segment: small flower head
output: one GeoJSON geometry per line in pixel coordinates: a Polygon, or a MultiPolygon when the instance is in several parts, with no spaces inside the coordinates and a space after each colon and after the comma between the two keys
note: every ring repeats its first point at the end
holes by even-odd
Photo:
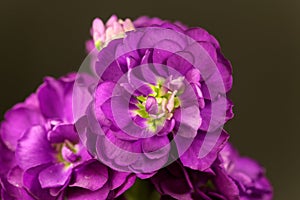
{"type": "Polygon", "coordinates": [[[99,50],[100,50],[104,47],[112,40],[125,37],[125,32],[131,31],[135,30],[134,26],[131,20],[127,18],[128,19],[122,20],[123,19],[118,19],[116,15],[112,15],[105,25],[102,20],[98,18],[94,19],[92,26],[91,32],[93,39],[95,47],[99,50]]]}

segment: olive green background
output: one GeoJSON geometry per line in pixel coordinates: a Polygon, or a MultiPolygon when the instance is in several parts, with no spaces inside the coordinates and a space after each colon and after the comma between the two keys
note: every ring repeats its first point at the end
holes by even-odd
{"type": "Polygon", "coordinates": [[[49,75],[57,77],[71,71],[76,71],[85,57],[85,50],[84,43],[89,37],[89,29],[93,18],[97,16],[106,20],[111,14],[116,13],[122,18],[129,17],[133,19],[141,15],[149,15],[171,20],[179,20],[190,26],[200,26],[206,29],[220,41],[224,54],[233,63],[234,77],[234,85],[230,95],[234,103],[235,118],[227,125],[227,129],[232,136],[231,140],[243,155],[248,155],[258,160],[267,170],[267,174],[275,188],[275,199],[288,200],[294,200],[299,199],[300,175],[299,145],[300,135],[299,129],[300,121],[299,108],[300,96],[299,92],[300,30],[299,22],[300,16],[300,0],[255,0],[189,1],[167,0],[153,1],[130,1],[126,0],[94,1],[76,1],[0,0],[0,7],[0,63],[0,88],[1,92],[0,101],[1,120],[5,111],[34,91],[41,82],[43,77],[49,75]]]}

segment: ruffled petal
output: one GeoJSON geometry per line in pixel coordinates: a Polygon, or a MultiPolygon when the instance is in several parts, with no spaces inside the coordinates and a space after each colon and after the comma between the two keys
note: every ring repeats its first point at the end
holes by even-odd
{"type": "Polygon", "coordinates": [[[53,188],[62,187],[68,183],[70,179],[70,176],[72,172],[72,168],[69,166],[65,166],[65,164],[63,163],[58,163],[53,165],[52,165],[42,170],[39,174],[38,178],[42,188],[53,188]]]}
{"type": "MultiPolygon", "coordinates": [[[[205,133],[200,131],[193,141],[190,147],[184,152],[180,158],[184,166],[188,167],[195,170],[203,171],[209,168],[217,158],[218,154],[222,149],[226,143],[229,137],[229,135],[223,130],[216,130],[218,131],[205,133]]],[[[183,145],[184,146],[184,140],[182,139],[175,139],[179,153],[180,156],[182,151],[181,149],[183,145]]],[[[190,142],[189,140],[188,143],[190,142]]]]}
{"type": "Polygon", "coordinates": [[[76,187],[68,189],[68,190],[66,193],[66,198],[69,200],[106,200],[109,194],[110,190],[109,186],[110,185],[106,184],[100,189],[95,191],[91,191],[86,189],[80,188],[76,188],[76,187]]]}
{"type": "Polygon", "coordinates": [[[48,137],[49,142],[54,143],[62,143],[66,140],[67,140],[75,144],[77,144],[79,141],[78,133],[76,132],[75,127],[73,124],[58,124],[50,131],[49,132],[47,137],[48,137]]]}
{"type": "Polygon", "coordinates": [[[39,181],[39,173],[47,167],[50,165],[41,165],[27,170],[24,173],[23,178],[23,182],[24,186],[29,192],[29,193],[37,199],[41,199],[54,200],[57,198],[51,195],[50,194],[49,189],[42,189],[42,188],[39,181]]]}
{"type": "Polygon", "coordinates": [[[90,161],[83,164],[79,166],[74,169],[74,178],[73,183],[69,186],[72,187],[78,187],[86,189],[93,191],[95,191],[103,187],[107,182],[109,177],[107,167],[100,163],[99,161],[95,160],[90,160],[90,161]]]}
{"type": "Polygon", "coordinates": [[[17,108],[14,108],[9,111],[5,114],[5,121],[1,124],[1,128],[0,130],[2,139],[9,149],[15,151],[17,144],[18,140],[23,136],[24,132],[34,125],[39,125],[44,123],[44,120],[40,112],[36,108],[22,106],[18,105],[17,108]]]}
{"type": "Polygon", "coordinates": [[[25,170],[39,165],[49,163],[54,161],[54,150],[51,145],[47,139],[47,135],[46,131],[43,127],[39,126],[35,126],[31,128],[30,128],[19,141],[16,151],[16,160],[17,160],[20,167],[25,170]]]}

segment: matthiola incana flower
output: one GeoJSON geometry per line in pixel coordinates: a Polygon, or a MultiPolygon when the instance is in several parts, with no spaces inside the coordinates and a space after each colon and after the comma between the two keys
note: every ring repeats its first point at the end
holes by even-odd
{"type": "MultiPolygon", "coordinates": [[[[136,26],[132,30],[122,32],[123,37],[109,42],[105,48],[98,52],[95,68],[99,81],[93,93],[93,99],[86,113],[89,126],[93,128],[83,133],[85,139],[85,145],[94,147],[93,151],[101,161],[115,169],[150,175],[171,160],[175,160],[178,155],[184,165],[200,171],[209,168],[228,139],[228,134],[222,130],[223,124],[232,117],[232,103],[226,98],[226,94],[231,88],[232,83],[231,68],[229,61],[225,59],[221,52],[219,44],[215,38],[202,28],[188,28],[178,23],[172,23],[154,18],[154,19],[143,17],[132,23],[136,26]]],[[[100,38],[105,35],[98,35],[100,38]]]]}
{"type": "Polygon", "coordinates": [[[268,180],[265,176],[264,168],[258,163],[254,160],[250,158],[246,157],[241,157],[238,153],[236,149],[234,149],[232,145],[228,144],[224,147],[220,153],[220,160],[221,166],[235,183],[239,190],[240,199],[245,200],[256,200],[260,199],[264,200],[268,200],[272,199],[272,186],[268,180]]]}
{"type": "Polygon", "coordinates": [[[229,145],[227,145],[224,150],[222,150],[218,159],[210,168],[203,172],[192,170],[183,166],[180,162],[176,162],[160,171],[151,179],[159,193],[162,195],[162,199],[195,199],[214,200],[218,199],[223,200],[268,200],[272,199],[272,188],[265,176],[263,168],[253,160],[245,157],[240,157],[234,149],[229,145]]]}
{"type": "MultiPolygon", "coordinates": [[[[75,129],[72,108],[72,100],[73,90],[76,74],[71,74],[57,80],[49,77],[45,79],[45,81],[38,89],[36,93],[31,95],[26,101],[15,106],[5,114],[5,119],[2,123],[0,132],[1,136],[1,184],[2,188],[1,195],[3,199],[71,199],[112,199],[120,195],[129,187],[133,184],[135,177],[127,173],[114,171],[101,163],[92,156],[82,144],[75,129]]],[[[86,85],[90,82],[90,78],[84,75],[79,75],[86,85]]]]}

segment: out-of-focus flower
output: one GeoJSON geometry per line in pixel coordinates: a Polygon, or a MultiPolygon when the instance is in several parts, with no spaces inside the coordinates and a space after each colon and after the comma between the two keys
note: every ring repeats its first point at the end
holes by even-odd
{"type": "MultiPolygon", "coordinates": [[[[112,15],[104,25],[103,21],[98,18],[94,18],[90,32],[92,39],[86,42],[86,48],[87,52],[91,52],[95,47],[99,50],[106,46],[111,40],[125,37],[126,32],[135,30],[137,28],[143,28],[153,26],[159,26],[166,23],[169,23],[169,21],[158,18],[157,17],[151,18],[147,16],[143,16],[138,18],[132,22],[129,18],[124,19],[126,20],[119,19],[116,15],[112,15]]],[[[183,29],[188,29],[185,25],[178,21],[173,24],[183,29]]]]}
{"type": "Polygon", "coordinates": [[[171,146],[170,141],[174,139],[183,164],[194,169],[204,170],[210,167],[227,140],[228,134],[221,130],[226,121],[233,117],[232,104],[226,97],[226,93],[230,90],[232,85],[231,66],[228,60],[222,55],[219,44],[215,38],[202,28],[195,28],[189,29],[182,25],[175,24],[160,20],[143,17],[134,22],[135,26],[140,28],[133,31],[125,32],[126,37],[113,40],[98,53],[95,71],[101,79],[95,91],[94,98],[86,117],[93,123],[92,127],[100,126],[102,134],[96,133],[91,142],[96,145],[96,152],[100,160],[109,166],[119,170],[132,171],[136,173],[151,173],[163,166],[169,159],[171,146]],[[205,139],[211,142],[207,155],[202,159],[198,160],[200,148],[205,146],[205,139]],[[201,61],[193,63],[193,60],[199,59],[194,51],[198,45],[202,54],[201,61]],[[191,147],[184,153],[189,142],[191,142],[191,147]],[[217,108],[222,107],[226,109],[215,109],[213,117],[213,106],[217,108]],[[198,65],[203,66],[199,71],[198,65]],[[219,89],[218,83],[224,90],[219,89]],[[94,142],[96,136],[98,142],[94,142]],[[212,87],[214,91],[210,91],[212,87]]]}
{"type": "MultiPolygon", "coordinates": [[[[57,80],[49,77],[45,79],[45,81],[38,89],[36,93],[32,95],[23,103],[18,104],[6,113],[4,122],[2,122],[0,131],[1,137],[5,145],[0,145],[6,150],[1,155],[1,160],[9,160],[5,166],[1,165],[2,195],[3,199],[47,199],[111,199],[120,195],[129,187],[134,183],[135,176],[127,173],[117,172],[108,168],[93,157],[82,144],[75,129],[72,108],[72,100],[73,90],[76,74],[71,74],[57,80]],[[10,159],[6,158],[10,155],[10,159]]],[[[82,75],[82,80],[89,82],[90,77],[82,75]]]]}
{"type": "Polygon", "coordinates": [[[94,19],[91,30],[90,30],[92,38],[94,39],[87,41],[86,46],[87,51],[89,52],[95,48],[95,47],[99,50],[100,50],[104,47],[112,40],[125,37],[125,32],[135,30],[135,28],[131,20],[127,18],[127,19],[123,20],[118,18],[116,15],[112,15],[106,23],[104,24],[102,20],[98,18],[94,19]]]}
{"type": "Polygon", "coordinates": [[[240,157],[234,149],[229,145],[227,145],[224,150],[221,151],[220,156],[210,168],[203,172],[192,170],[183,166],[180,162],[176,162],[160,171],[151,179],[159,193],[166,199],[200,199],[211,200],[215,199],[226,200],[272,200],[272,188],[269,182],[265,176],[263,168],[253,160],[248,158],[240,157]]]}
{"type": "Polygon", "coordinates": [[[237,186],[239,190],[240,200],[271,200],[273,195],[272,194],[272,187],[265,175],[265,171],[263,167],[256,161],[250,158],[246,157],[241,157],[238,153],[236,149],[234,149],[232,145],[227,144],[224,149],[220,153],[220,159],[221,167],[223,167],[230,178],[234,181],[237,186]]]}

